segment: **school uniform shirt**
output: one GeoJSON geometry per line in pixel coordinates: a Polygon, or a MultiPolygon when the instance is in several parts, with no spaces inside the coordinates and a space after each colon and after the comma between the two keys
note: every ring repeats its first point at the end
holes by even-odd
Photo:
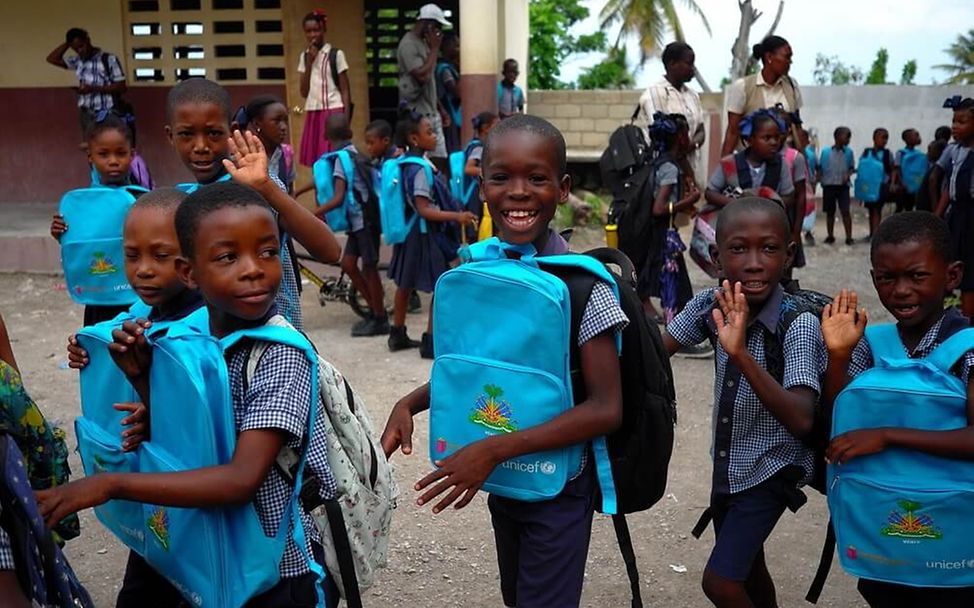
{"type": "Polygon", "coordinates": [[[808,182],[809,172],[807,162],[804,155],[800,151],[795,156],[791,170],[791,176],[793,184],[804,181],[808,182]]]}
{"type": "MultiPolygon", "coordinates": [[[[696,295],[667,327],[667,332],[679,343],[685,345],[697,344],[709,338],[715,345],[715,367],[712,456],[714,461],[713,492],[719,494],[734,494],[756,486],[787,466],[798,465],[805,470],[804,482],[810,480],[813,469],[813,452],[794,436],[767,410],[737,366],[732,363],[717,339],[712,317],[717,288],[710,288],[696,295]]],[[[784,364],[782,386],[786,389],[801,386],[820,393],[820,380],[827,363],[824,344],[818,319],[809,312],[797,316],[789,326],[782,344],[784,364]]],[[[784,291],[779,284],[748,326],[746,336],[747,350],[760,367],[768,368],[764,345],[766,331],[776,333],[784,291]]]]}
{"type": "MultiPolygon", "coordinates": [[[[281,283],[278,295],[276,299],[280,314],[286,318],[296,329],[303,331],[303,319],[296,273],[289,249],[285,244],[288,237],[286,232],[281,233],[281,247],[279,253],[280,262],[282,267],[281,283]]],[[[287,192],[287,186],[275,175],[270,173],[270,178],[282,191],[287,192]]],[[[272,210],[276,221],[279,215],[276,210],[272,210]]]]}
{"type": "Polygon", "coordinates": [[[748,100],[746,96],[745,78],[739,79],[728,85],[725,92],[726,110],[736,114],[745,115],[760,108],[771,108],[780,103],[786,111],[791,112],[798,110],[803,106],[803,102],[800,89],[797,83],[787,75],[781,77],[774,83],[767,83],[759,71],[756,76],[756,93],[757,99],[748,100]],[[793,86],[795,99],[795,107],[792,107],[785,93],[785,82],[790,79],[793,86]]]}
{"type": "MultiPolygon", "coordinates": [[[[660,164],[656,171],[653,195],[654,202],[663,186],[675,186],[679,183],[680,171],[677,165],[669,160],[660,164]]],[[[671,189],[669,198],[667,202],[676,203],[679,187],[675,187],[671,189]]]]}
{"type": "MultiPolygon", "coordinates": [[[[945,172],[948,177],[946,181],[946,186],[950,200],[957,200],[957,186],[956,182],[959,171],[955,170],[961,167],[971,152],[972,148],[959,145],[955,143],[951,143],[945,149],[937,163],[945,172]]],[[[974,196],[974,179],[971,179],[971,195],[974,196]]]]}
{"type": "MultiPolygon", "coordinates": [[[[235,424],[238,433],[256,429],[277,429],[286,432],[285,445],[300,452],[308,425],[312,364],[301,350],[282,344],[273,344],[265,351],[245,388],[245,371],[249,350],[245,343],[227,352],[228,367],[235,424]]],[[[286,512],[293,488],[273,466],[267,477],[258,489],[254,501],[257,514],[266,534],[273,536],[286,512]]],[[[323,419],[324,406],[319,399],[313,432],[309,445],[304,475],[313,474],[319,482],[321,499],[331,499],[337,495],[337,485],[328,463],[327,440],[323,419]]],[[[290,534],[280,565],[280,576],[290,578],[310,572],[307,562],[290,534]]],[[[320,542],[320,535],[311,516],[301,509],[305,535],[307,555],[311,555],[311,541],[320,542]]]]}
{"type": "MultiPolygon", "coordinates": [[[[330,65],[329,56],[332,52],[336,52],[336,66],[339,74],[348,70],[348,65],[343,51],[339,49],[333,51],[332,46],[326,42],[316,55],[312,64],[309,85],[309,92],[305,102],[305,110],[309,111],[339,109],[344,107],[338,83],[333,80],[330,65]]],[[[305,53],[301,52],[297,71],[303,74],[308,68],[305,59],[305,53]]]]}
{"type": "Polygon", "coordinates": [[[845,148],[837,148],[833,146],[829,155],[827,163],[821,163],[821,184],[824,186],[841,186],[849,184],[849,177],[855,166],[854,160],[851,166],[847,164],[845,153],[845,148]]]}
{"type": "MultiPolygon", "coordinates": [[[[74,70],[80,85],[105,86],[126,80],[124,71],[117,56],[113,54],[99,50],[88,59],[83,59],[77,55],[71,55],[63,58],[68,68],[74,70]],[[106,62],[108,68],[106,72],[106,62]]],[[[111,93],[92,92],[78,95],[77,105],[93,112],[97,112],[104,109],[111,109],[114,105],[114,99],[111,93]]]]}
{"type": "MultiPolygon", "coordinates": [[[[778,185],[774,188],[777,193],[782,196],[786,196],[794,193],[794,185],[791,172],[787,170],[787,166],[783,158],[779,158],[782,168],[778,185]]],[[[707,188],[710,190],[722,193],[729,185],[723,170],[722,164],[718,164],[708,183],[707,188]]],[[[750,170],[752,184],[752,188],[756,188],[762,185],[766,171],[766,163],[763,162],[756,166],[751,164],[748,160],[747,164],[750,170]]]]}
{"type": "MultiPolygon", "coordinates": [[[[346,207],[346,215],[350,232],[355,232],[364,229],[364,218],[363,211],[360,206],[355,210],[346,207]]],[[[351,182],[351,186],[354,190],[356,201],[360,203],[369,199],[369,195],[368,185],[364,183],[362,179],[353,174],[351,182]]],[[[340,179],[346,182],[346,190],[349,186],[349,180],[341,163],[336,159],[334,164],[333,179],[340,179]]],[[[339,149],[349,153],[353,157],[359,153],[357,149],[351,142],[347,142],[339,149]]]]}
{"type": "MultiPolygon", "coordinates": [[[[948,338],[959,330],[969,326],[968,320],[955,308],[947,308],[942,316],[924,335],[912,351],[907,350],[904,345],[904,352],[909,358],[918,359],[927,357],[948,338]]],[[[873,367],[875,363],[867,340],[864,336],[857,344],[850,357],[848,368],[848,374],[850,378],[854,378],[863,372],[873,367]]],[[[967,385],[971,369],[974,364],[974,349],[966,353],[951,371],[967,385]]]]}
{"type": "Polygon", "coordinates": [[[523,112],[524,93],[518,85],[508,86],[502,82],[498,88],[498,112],[504,115],[508,115],[523,112]]]}
{"type": "Polygon", "coordinates": [[[469,154],[468,159],[474,159],[480,164],[482,160],[484,148],[483,144],[478,146],[475,146],[471,149],[469,154]]]}
{"type": "Polygon", "coordinates": [[[4,529],[0,526],[0,571],[9,570],[11,571],[16,569],[14,558],[12,551],[10,538],[4,529]]]}
{"type": "Polygon", "coordinates": [[[682,114],[686,119],[689,127],[688,132],[692,138],[703,121],[703,114],[699,94],[692,89],[685,85],[678,89],[664,77],[658,82],[649,86],[643,93],[639,99],[640,113],[640,123],[646,126],[644,134],[649,142],[648,126],[653,123],[653,116],[655,112],[662,112],[666,114],[682,114]]]}

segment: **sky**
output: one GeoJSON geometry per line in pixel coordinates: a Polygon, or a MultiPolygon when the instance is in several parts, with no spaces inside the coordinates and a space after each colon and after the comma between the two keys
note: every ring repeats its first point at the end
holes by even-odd
{"type": "MultiPolygon", "coordinates": [[[[974,26],[974,0],[785,0],[782,17],[775,33],[790,41],[794,54],[790,75],[801,84],[812,84],[816,54],[835,55],[845,64],[858,66],[867,74],[879,48],[884,47],[889,51],[887,81],[898,82],[903,64],[913,58],[919,63],[915,84],[932,84],[946,79],[946,72],[934,69],[934,65],[950,62],[943,50],[953,42],[958,34],[974,26]]],[[[731,61],[731,48],[737,35],[740,17],[737,0],[696,0],[710,23],[712,33],[708,34],[700,19],[686,8],[683,0],[673,0],[681,19],[687,41],[695,50],[697,68],[712,89],[718,90],[721,79],[728,74],[731,61]]],[[[754,7],[765,14],[752,26],[750,45],[758,43],[770,27],[778,6],[778,0],[753,0],[754,7]]],[[[561,80],[574,81],[583,68],[593,65],[603,58],[602,52],[569,58],[561,72],[561,80]]],[[[652,58],[635,74],[638,89],[662,78],[663,70],[658,58],[652,58]]],[[[590,17],[573,28],[575,33],[593,32],[599,27],[598,15],[606,0],[583,0],[590,11],[590,17]]],[[[638,46],[632,41],[626,45],[631,68],[638,60],[638,46]]],[[[607,31],[610,44],[615,40],[618,28],[607,31]]]]}

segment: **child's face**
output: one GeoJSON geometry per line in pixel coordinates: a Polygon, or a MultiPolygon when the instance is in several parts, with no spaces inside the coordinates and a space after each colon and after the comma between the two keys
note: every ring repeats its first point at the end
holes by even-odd
{"type": "Polygon", "coordinates": [[[384,157],[391,143],[390,137],[382,137],[373,132],[370,131],[365,133],[365,148],[370,158],[375,159],[379,159],[384,157]]]}
{"type": "Polygon", "coordinates": [[[848,146],[851,140],[851,133],[848,131],[842,131],[835,136],[835,145],[842,147],[848,146]]]}
{"type": "Polygon", "coordinates": [[[962,264],[958,262],[949,263],[936,253],[928,242],[912,240],[900,243],[889,243],[878,246],[872,257],[872,280],[883,306],[894,316],[901,327],[915,328],[924,331],[937,322],[943,312],[943,299],[948,292],[958,287],[962,276],[962,264]]]}
{"type": "Polygon", "coordinates": [[[677,154],[684,155],[690,151],[690,143],[691,145],[688,129],[689,127],[681,126],[676,136],[675,144],[677,154]]]}
{"type": "Polygon", "coordinates": [[[221,107],[212,103],[184,103],[173,108],[172,124],[166,126],[166,133],[186,167],[190,170],[197,182],[203,184],[211,182],[224,172],[222,161],[228,157],[228,140],[230,129],[228,119],[221,107]]]}
{"type": "Polygon", "coordinates": [[[133,150],[126,136],[122,133],[115,129],[106,129],[95,135],[88,143],[88,159],[93,164],[102,184],[109,185],[120,185],[126,182],[133,157],[133,150]]]}
{"type": "Polygon", "coordinates": [[[251,205],[243,207],[225,207],[202,217],[198,228],[193,254],[187,265],[181,268],[181,277],[189,288],[199,288],[209,307],[214,328],[231,328],[235,322],[258,320],[265,316],[275,302],[281,279],[280,244],[277,224],[271,213],[263,207],[251,205]]]}
{"type": "Polygon", "coordinates": [[[254,125],[257,130],[260,137],[276,147],[288,140],[289,121],[287,108],[282,103],[274,103],[266,107],[261,117],[254,121],[254,125]]]}
{"type": "Polygon", "coordinates": [[[303,27],[306,39],[309,46],[315,46],[319,48],[322,48],[324,44],[324,39],[325,27],[323,23],[316,20],[308,20],[304,22],[303,27]]]}
{"type": "Polygon", "coordinates": [[[559,204],[567,200],[570,188],[570,177],[559,173],[559,165],[554,147],[543,136],[523,131],[509,131],[493,142],[490,153],[484,157],[482,191],[500,238],[506,242],[517,244],[525,244],[534,242],[547,233],[548,226],[559,204]]]}
{"type": "Polygon", "coordinates": [[[956,141],[967,145],[974,141],[974,111],[966,109],[963,109],[954,111],[951,132],[953,137],[956,141]]]}
{"type": "Polygon", "coordinates": [[[478,137],[481,141],[485,141],[487,136],[492,129],[499,123],[499,118],[495,118],[495,119],[482,125],[478,131],[478,137]]]}
{"type": "Polygon", "coordinates": [[[432,151],[436,149],[436,135],[431,123],[425,116],[419,123],[416,133],[410,135],[410,140],[414,148],[426,151],[432,151]]]}
{"type": "Polygon", "coordinates": [[[769,120],[759,123],[748,142],[754,154],[758,159],[765,160],[770,160],[780,150],[780,141],[781,137],[777,124],[769,120]]]}
{"type": "Polygon", "coordinates": [[[511,62],[504,65],[502,73],[504,81],[509,84],[513,84],[516,80],[519,74],[519,70],[518,66],[516,62],[511,62]]]}
{"type": "Polygon", "coordinates": [[[786,227],[781,219],[763,211],[752,211],[733,215],[725,219],[731,223],[720,229],[720,237],[717,243],[716,261],[724,276],[732,285],[739,282],[750,307],[761,307],[779,283],[783,273],[792,256],[792,248],[786,227]]]}
{"type": "Polygon", "coordinates": [[[163,306],[186,289],[176,270],[176,260],[181,255],[174,223],[174,210],[154,207],[135,207],[129,213],[125,221],[123,241],[126,279],[145,304],[155,307],[163,306]]]}
{"type": "Polygon", "coordinates": [[[888,132],[882,131],[878,131],[873,136],[873,140],[874,148],[879,149],[885,148],[888,142],[889,136],[888,132]]]}
{"type": "Polygon", "coordinates": [[[915,130],[911,130],[906,133],[905,141],[906,145],[910,147],[914,147],[919,146],[922,142],[922,140],[919,132],[915,130]]]}

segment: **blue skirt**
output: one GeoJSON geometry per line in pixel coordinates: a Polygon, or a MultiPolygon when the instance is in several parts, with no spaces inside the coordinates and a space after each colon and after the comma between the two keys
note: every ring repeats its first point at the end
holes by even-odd
{"type": "Polygon", "coordinates": [[[457,258],[458,245],[439,229],[437,224],[429,223],[427,233],[421,233],[418,221],[403,243],[394,246],[388,273],[389,278],[401,289],[413,289],[427,293],[432,293],[436,282],[440,275],[450,268],[450,263],[457,258]]]}

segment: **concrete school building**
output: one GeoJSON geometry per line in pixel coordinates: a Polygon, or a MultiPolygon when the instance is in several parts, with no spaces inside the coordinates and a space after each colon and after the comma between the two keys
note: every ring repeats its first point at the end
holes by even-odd
{"type": "MultiPolygon", "coordinates": [[[[291,110],[291,137],[294,147],[300,146],[304,101],[299,92],[298,59],[306,47],[301,20],[305,14],[318,7],[328,14],[326,41],[343,50],[348,61],[351,96],[355,106],[352,127],[360,144],[366,122],[377,117],[394,121],[398,100],[396,51],[400,37],[413,25],[422,0],[125,0],[37,0],[33,2],[0,2],[0,46],[3,50],[4,67],[0,74],[0,107],[7,113],[7,135],[0,140],[0,203],[56,203],[65,191],[88,185],[89,173],[86,158],[77,145],[81,142],[74,88],[78,83],[74,73],[46,64],[46,55],[61,42],[70,26],[88,30],[93,44],[119,57],[127,75],[128,99],[136,109],[137,149],[146,161],[157,184],[170,185],[190,179],[164,135],[165,100],[168,89],[183,79],[202,76],[219,82],[230,92],[234,109],[260,93],[278,95],[291,110]]],[[[483,110],[496,110],[495,88],[504,58],[513,57],[522,65],[522,80],[526,79],[528,32],[528,0],[439,0],[438,5],[443,8],[461,40],[461,92],[464,103],[464,138],[471,136],[470,118],[483,110]]],[[[298,179],[306,183],[310,173],[302,169],[298,179]]]]}

